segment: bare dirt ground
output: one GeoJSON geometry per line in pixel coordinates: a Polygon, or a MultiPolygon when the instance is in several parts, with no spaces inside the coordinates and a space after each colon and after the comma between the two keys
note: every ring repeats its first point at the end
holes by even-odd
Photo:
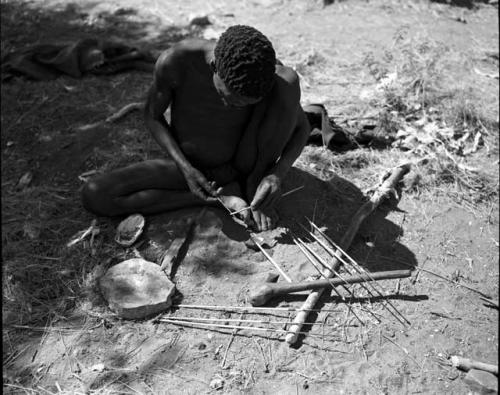
{"type": "MultiPolygon", "coordinates": [[[[62,77],[46,83],[18,79],[2,84],[1,138],[2,160],[3,388],[6,393],[131,393],[369,394],[469,394],[463,373],[446,364],[448,355],[460,355],[498,365],[498,309],[487,307],[478,293],[458,285],[466,285],[498,300],[498,88],[498,6],[479,2],[468,8],[426,1],[341,1],[325,6],[320,1],[258,0],[245,2],[213,1],[15,1],[1,2],[2,54],[38,42],[69,41],[92,36],[116,38],[157,53],[185,37],[215,37],[228,26],[240,23],[255,26],[271,38],[280,59],[300,72],[304,104],[321,102],[339,125],[352,132],[367,126],[392,139],[381,147],[370,143],[352,150],[334,151],[308,145],[285,182],[285,191],[304,184],[304,188],[279,202],[280,221],[278,229],[263,235],[274,244],[268,251],[296,282],[316,273],[285,232],[308,215],[337,242],[363,201],[363,194],[386,170],[403,162],[413,162],[398,203],[384,206],[363,224],[348,252],[369,271],[415,268],[411,279],[381,282],[389,299],[412,324],[405,328],[384,309],[382,298],[369,298],[356,286],[351,307],[366,324],[362,327],[339,297],[326,294],[319,305],[324,311],[311,315],[307,334],[292,348],[276,333],[239,330],[231,341],[231,330],[211,330],[180,327],[153,319],[137,322],[120,320],[105,305],[95,283],[110,265],[137,254],[154,260],[156,245],[167,247],[189,216],[196,217],[198,209],[147,217],[147,231],[135,249],[122,249],[113,240],[118,219],[97,218],[99,230],[91,246],[87,240],[68,250],[66,243],[75,233],[88,227],[94,217],[81,208],[79,175],[90,170],[99,172],[161,155],[136,111],[121,120],[84,132],[76,132],[75,127],[104,119],[126,104],[143,100],[152,76],[141,72],[77,79],[62,77]],[[208,15],[212,24],[203,28],[188,25],[194,15],[208,15]],[[379,325],[367,310],[377,314],[383,322],[379,325]],[[31,182],[18,183],[30,171],[31,182]]],[[[220,209],[209,209],[199,223],[188,252],[173,277],[179,291],[175,303],[232,306],[248,305],[248,292],[274,270],[262,254],[246,248],[247,234],[220,209]]],[[[226,319],[241,318],[284,322],[293,319],[294,313],[278,312],[273,315],[184,309],[179,307],[170,315],[226,319]]],[[[306,295],[296,295],[275,301],[273,306],[299,307],[306,295]]]]}

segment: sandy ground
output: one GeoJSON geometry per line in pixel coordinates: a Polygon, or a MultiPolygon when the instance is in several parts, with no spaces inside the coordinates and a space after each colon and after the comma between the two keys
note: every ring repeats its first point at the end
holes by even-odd
{"type": "MultiPolygon", "coordinates": [[[[81,277],[76,293],[45,300],[49,313],[35,321],[36,303],[33,312],[4,307],[4,391],[12,393],[140,393],[193,394],[197,393],[310,394],[469,394],[463,373],[443,363],[449,355],[460,355],[490,363],[498,364],[498,310],[485,306],[478,294],[428,273],[414,271],[411,279],[381,282],[387,297],[412,324],[405,328],[386,311],[381,298],[370,298],[357,286],[352,306],[366,325],[361,326],[337,295],[326,295],[319,304],[323,311],[310,317],[312,324],[296,346],[290,348],[279,334],[219,331],[181,327],[153,320],[136,322],[122,321],[111,313],[95,288],[96,280],[111,264],[139,253],[152,261],[172,240],[190,217],[197,217],[199,208],[147,217],[147,229],[135,251],[113,244],[116,221],[98,217],[100,231],[93,251],[84,244],[69,252],[63,247],[72,234],[86,227],[94,217],[83,211],[78,199],[79,174],[89,170],[100,171],[159,155],[137,113],[120,122],[83,135],[71,132],[71,126],[102,119],[123,105],[143,98],[152,76],[137,72],[110,77],[64,78],[43,84],[20,80],[2,87],[2,139],[2,183],[7,185],[3,216],[16,210],[9,191],[26,170],[34,170],[32,192],[49,184],[62,199],[39,193],[39,210],[21,223],[3,224],[4,266],[18,265],[21,281],[43,284],[44,279],[31,279],[20,247],[27,242],[34,246],[29,265],[46,265],[48,252],[55,252],[81,277]],[[62,228],[42,224],[56,217],[63,223],[70,216],[73,222],[62,228]],[[32,237],[27,224],[39,224],[40,235],[32,237]],[[61,315],[59,308],[61,302],[70,303],[61,315]],[[44,198],[56,203],[45,210],[44,198]],[[382,322],[378,324],[368,310],[378,315],[382,322]]],[[[473,73],[474,66],[499,70],[497,65],[483,61],[484,50],[498,50],[498,8],[484,5],[474,10],[426,2],[340,1],[325,7],[317,1],[254,0],[243,3],[226,1],[118,1],[70,3],[37,0],[15,11],[2,3],[2,19],[19,12],[16,36],[2,31],[2,49],[17,48],[27,43],[100,34],[129,40],[157,51],[186,36],[214,37],[230,25],[240,23],[253,25],[271,38],[281,59],[302,73],[303,103],[323,102],[331,115],[343,119],[371,110],[362,93],[376,86],[364,60],[369,53],[379,55],[391,48],[395,35],[404,30],[414,37],[444,41],[458,58],[446,72],[448,80],[467,89],[487,118],[498,121],[498,81],[473,73]],[[188,27],[190,18],[208,14],[213,24],[203,29],[188,27]]],[[[453,199],[452,185],[403,191],[399,203],[375,212],[361,227],[348,252],[370,272],[417,266],[498,298],[498,201],[494,198],[471,206],[453,199]]],[[[300,232],[293,220],[312,219],[338,242],[363,201],[364,189],[377,184],[382,173],[405,157],[368,148],[370,160],[364,162],[354,154],[339,165],[339,154],[316,147],[307,147],[284,184],[285,191],[304,184],[305,188],[281,200],[278,209],[281,219],[278,229],[262,235],[272,247],[268,251],[296,282],[316,273],[287,234],[288,228],[300,232]]],[[[186,255],[173,276],[179,292],[175,303],[226,306],[248,305],[248,293],[275,271],[262,254],[247,248],[248,234],[220,209],[209,209],[200,220],[186,255]]],[[[258,314],[184,309],[179,307],[171,315],[225,319],[241,318],[284,322],[293,319],[294,313],[258,314]]],[[[482,149],[474,160],[494,172],[498,164],[498,151],[488,156],[482,149]]],[[[306,295],[294,295],[273,302],[273,306],[299,307],[306,295]]]]}

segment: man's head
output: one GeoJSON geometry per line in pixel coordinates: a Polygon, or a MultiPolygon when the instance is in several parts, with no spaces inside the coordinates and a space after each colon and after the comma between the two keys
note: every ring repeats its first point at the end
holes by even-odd
{"type": "Polygon", "coordinates": [[[216,45],[214,53],[214,83],[218,91],[228,104],[242,106],[255,103],[265,96],[270,90],[274,81],[276,58],[275,52],[270,41],[260,32],[252,27],[241,25],[236,25],[227,29],[221,36],[216,45]]]}

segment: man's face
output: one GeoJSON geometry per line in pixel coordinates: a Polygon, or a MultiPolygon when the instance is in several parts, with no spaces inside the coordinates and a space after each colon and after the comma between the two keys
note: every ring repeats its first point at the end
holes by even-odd
{"type": "Polygon", "coordinates": [[[214,85],[221,98],[223,102],[226,106],[235,107],[243,107],[255,104],[259,102],[262,98],[252,98],[244,96],[230,90],[218,75],[215,71],[214,73],[213,78],[214,85]]]}

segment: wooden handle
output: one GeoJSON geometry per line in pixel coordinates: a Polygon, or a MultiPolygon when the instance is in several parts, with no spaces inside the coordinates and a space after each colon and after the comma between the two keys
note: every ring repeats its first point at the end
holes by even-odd
{"type": "Polygon", "coordinates": [[[340,278],[336,278],[329,280],[319,280],[296,283],[282,283],[276,284],[270,283],[262,285],[250,294],[250,301],[253,306],[262,306],[274,296],[309,290],[321,289],[342,284],[351,284],[375,280],[379,280],[399,278],[410,277],[412,271],[408,270],[395,270],[393,271],[388,271],[365,274],[346,276],[341,279],[340,278]]]}
{"type": "Polygon", "coordinates": [[[329,280],[324,279],[297,283],[291,283],[267,284],[272,288],[275,295],[284,294],[328,287],[332,285],[352,284],[356,283],[365,282],[372,280],[379,280],[400,278],[411,277],[411,270],[395,270],[391,271],[376,272],[368,274],[361,274],[357,275],[343,276],[343,279],[337,278],[329,280]]]}

